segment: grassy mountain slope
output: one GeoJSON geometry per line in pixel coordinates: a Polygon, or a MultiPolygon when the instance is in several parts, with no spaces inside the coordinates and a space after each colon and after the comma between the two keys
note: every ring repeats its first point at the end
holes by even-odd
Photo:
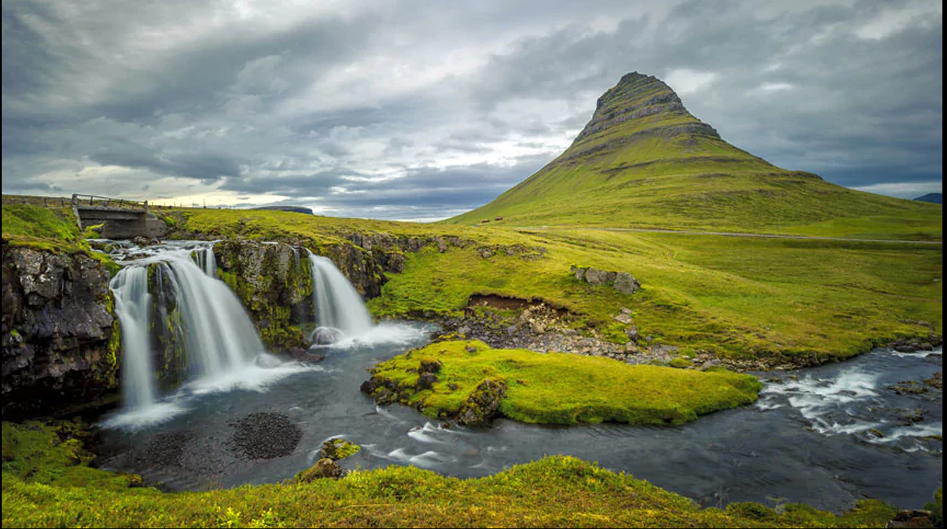
{"type": "Polygon", "coordinates": [[[603,226],[797,233],[844,236],[866,235],[896,238],[941,238],[941,207],[851,190],[824,181],[812,173],[784,170],[725,142],[713,128],[689,114],[674,91],[657,78],[632,72],[601,97],[591,120],[566,151],[538,172],[488,204],[445,222],[468,225],[502,216],[504,226],[603,226]]]}

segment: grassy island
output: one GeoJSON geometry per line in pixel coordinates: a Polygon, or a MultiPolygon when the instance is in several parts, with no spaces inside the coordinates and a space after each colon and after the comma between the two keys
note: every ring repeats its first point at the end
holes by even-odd
{"type": "Polygon", "coordinates": [[[722,370],[707,371],[687,370],[647,365],[629,365],[612,359],[559,353],[541,354],[525,350],[493,349],[479,341],[454,341],[435,343],[396,357],[373,368],[374,396],[391,399],[414,406],[431,417],[447,417],[461,415],[486,387],[499,394],[497,412],[508,418],[529,423],[566,424],[607,421],[634,424],[680,424],[714,411],[732,408],[754,402],[762,385],[755,377],[722,370]]]}

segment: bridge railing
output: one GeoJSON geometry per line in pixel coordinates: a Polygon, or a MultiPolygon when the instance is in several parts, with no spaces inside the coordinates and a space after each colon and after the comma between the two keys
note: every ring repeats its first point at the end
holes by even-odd
{"type": "Polygon", "coordinates": [[[73,194],[71,199],[73,207],[85,206],[123,208],[141,208],[148,209],[148,201],[136,201],[95,195],[73,194]]]}

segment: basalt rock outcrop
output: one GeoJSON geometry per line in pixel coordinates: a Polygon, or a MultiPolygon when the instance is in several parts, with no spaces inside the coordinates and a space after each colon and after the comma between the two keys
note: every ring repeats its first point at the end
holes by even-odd
{"type": "Polygon", "coordinates": [[[309,261],[304,250],[282,243],[241,240],[224,240],[214,245],[214,255],[217,262],[218,274],[239,297],[255,325],[261,338],[268,347],[279,350],[306,349],[309,340],[297,326],[313,320],[312,303],[312,280],[309,261]]]}
{"type": "Polygon", "coordinates": [[[638,280],[628,272],[605,271],[591,267],[580,267],[573,265],[570,269],[570,273],[574,274],[576,279],[587,283],[594,286],[605,285],[609,285],[625,295],[630,295],[636,292],[641,286],[638,280]]]}
{"type": "Polygon", "coordinates": [[[2,387],[3,415],[46,413],[79,403],[95,402],[116,395],[119,362],[117,326],[111,312],[112,303],[108,286],[110,273],[101,262],[81,253],[61,254],[21,247],[12,247],[5,243],[2,247],[2,387]]]}

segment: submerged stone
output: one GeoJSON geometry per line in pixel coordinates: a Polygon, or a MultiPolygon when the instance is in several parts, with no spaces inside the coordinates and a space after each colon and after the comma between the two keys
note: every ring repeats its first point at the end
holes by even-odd
{"type": "Polygon", "coordinates": [[[313,332],[312,339],[312,345],[316,346],[319,345],[331,345],[341,340],[344,336],[341,330],[330,327],[319,327],[313,332]]]}

